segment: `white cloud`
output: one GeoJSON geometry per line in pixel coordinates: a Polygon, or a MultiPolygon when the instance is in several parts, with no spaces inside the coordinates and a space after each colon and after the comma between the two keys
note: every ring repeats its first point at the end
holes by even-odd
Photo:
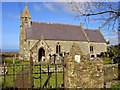
{"type": "MultiPolygon", "coordinates": [[[[62,12],[62,11],[72,14],[76,15],[79,13],[74,10],[73,9],[72,5],[71,7],[69,3],[68,5],[68,2],[44,2],[43,5],[48,9],[54,12],[62,12]]],[[[83,9],[84,4],[83,6],[84,2],[80,2],[82,3],[75,3],[79,8],[80,6],[79,10],[80,8],[80,11],[84,12],[84,7],[83,9]]]]}
{"type": "MultiPolygon", "coordinates": [[[[79,14],[77,10],[76,12],[76,9],[72,7],[72,6],[69,1],[69,3],[67,2],[61,2],[58,4],[60,4],[64,11],[71,14],[78,15],[79,14]]],[[[75,5],[75,6],[79,7],[79,11],[80,11],[84,13],[85,9],[84,11],[84,2],[78,2],[74,3],[75,5]]]]}
{"type": "Polygon", "coordinates": [[[49,3],[51,2],[47,2],[42,4],[48,9],[54,12],[60,12],[64,11],[68,13],[75,14],[75,13],[69,5],[68,2],[53,2],[49,3]]]}
{"type": "Polygon", "coordinates": [[[67,3],[69,2],[63,2],[65,3],[60,3],[63,8],[64,11],[72,14],[76,14],[75,13],[72,8],[73,7],[69,7],[71,6],[67,3]]]}
{"type": "Polygon", "coordinates": [[[40,5],[38,4],[34,4],[33,7],[34,10],[38,12],[40,11],[40,5]]]}
{"type": "Polygon", "coordinates": [[[44,6],[48,9],[54,12],[59,12],[59,10],[55,4],[57,3],[43,3],[44,6]]]}

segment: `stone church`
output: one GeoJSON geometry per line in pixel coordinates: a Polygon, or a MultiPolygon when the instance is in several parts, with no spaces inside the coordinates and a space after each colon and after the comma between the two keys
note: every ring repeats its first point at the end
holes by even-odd
{"type": "Polygon", "coordinates": [[[31,16],[27,5],[26,5],[23,12],[21,13],[20,20],[21,21],[20,24],[20,58],[25,60],[29,60],[30,56],[30,52],[32,52],[32,56],[33,60],[37,62],[44,61],[49,61],[52,56],[59,56],[63,57],[65,53],[69,53],[70,50],[73,44],[76,43],[80,47],[82,52],[84,55],[88,55],[91,57],[95,57],[99,56],[101,52],[106,52],[107,50],[107,46],[105,38],[104,38],[99,29],[98,30],[94,30],[86,29],[82,28],[82,26],[71,25],[67,24],[47,23],[41,22],[37,22],[31,21],[31,16]]]}

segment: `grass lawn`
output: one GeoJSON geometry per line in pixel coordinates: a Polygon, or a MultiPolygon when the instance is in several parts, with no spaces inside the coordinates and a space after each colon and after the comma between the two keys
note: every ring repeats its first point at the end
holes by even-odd
{"type": "Polygon", "coordinates": [[[103,63],[106,64],[110,64],[112,60],[110,59],[112,58],[105,58],[107,57],[103,58],[103,63]]]}
{"type": "MultiPolygon", "coordinates": [[[[9,74],[15,74],[13,73],[17,74],[21,74],[22,72],[22,70],[28,70],[30,72],[30,62],[26,61],[22,61],[24,62],[17,60],[15,60],[15,66],[12,65],[13,60],[12,58],[8,58],[4,61],[6,62],[6,66],[8,67],[8,74],[5,76],[6,80],[6,87],[12,87],[14,86],[14,82],[16,78],[16,75],[13,77],[14,76],[9,74]],[[14,71],[16,72],[13,72],[14,71]]],[[[40,86],[40,77],[39,79],[40,73],[39,75],[40,71],[40,66],[37,66],[37,65],[33,67],[33,72],[35,73],[39,73],[37,74],[33,74],[33,77],[35,77],[34,80],[34,88],[39,88],[40,86]]],[[[63,82],[63,73],[57,73],[57,87],[59,87],[63,82]]],[[[55,73],[52,73],[51,76],[50,80],[50,84],[49,85],[53,87],[56,87],[56,81],[55,77],[56,77],[55,73]]],[[[43,85],[47,79],[48,78],[48,74],[47,73],[45,74],[41,74],[42,85],[43,87],[43,85]]],[[[48,65],[45,65],[41,67],[44,69],[47,69],[48,67],[48,65]]],[[[28,81],[29,80],[28,82],[30,82],[30,73],[29,74],[25,74],[29,76],[28,79],[29,77],[28,81]]],[[[4,76],[2,76],[2,85],[4,82],[4,76]]],[[[54,67],[56,66],[52,65],[48,68],[56,68],[54,67]]],[[[57,68],[60,68],[60,66],[57,66],[57,68]]],[[[32,64],[36,64],[38,63],[34,63],[32,64]]]]}

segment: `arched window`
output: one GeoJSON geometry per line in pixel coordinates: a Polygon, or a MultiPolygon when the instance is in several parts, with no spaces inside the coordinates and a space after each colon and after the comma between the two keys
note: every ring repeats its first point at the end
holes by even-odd
{"type": "Polygon", "coordinates": [[[45,50],[42,48],[40,48],[38,52],[38,61],[40,62],[43,56],[44,58],[45,56],[45,50]]]}
{"type": "Polygon", "coordinates": [[[59,44],[59,52],[61,52],[61,46],[59,44]]]}
{"type": "Polygon", "coordinates": [[[90,52],[93,52],[93,47],[94,46],[90,45],[90,52]]]}
{"type": "Polygon", "coordinates": [[[58,53],[58,45],[56,45],[56,53],[58,53]]]}
{"type": "Polygon", "coordinates": [[[61,51],[61,45],[60,47],[59,42],[56,46],[56,53],[62,52],[61,51]]]}

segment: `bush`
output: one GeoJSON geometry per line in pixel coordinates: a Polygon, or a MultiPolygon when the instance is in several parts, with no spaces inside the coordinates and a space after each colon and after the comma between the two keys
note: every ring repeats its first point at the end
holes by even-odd
{"type": "Polygon", "coordinates": [[[108,49],[108,53],[110,58],[113,59],[114,64],[115,63],[120,63],[120,45],[117,45],[113,46],[109,46],[108,49]]]}
{"type": "Polygon", "coordinates": [[[111,86],[112,90],[120,90],[120,84],[116,84],[118,85],[113,85],[111,86]]]}
{"type": "Polygon", "coordinates": [[[8,57],[7,57],[3,59],[3,63],[4,62],[8,64],[13,64],[13,59],[16,64],[21,62],[19,61],[21,60],[14,60],[14,58],[8,57]]]}
{"type": "Polygon", "coordinates": [[[116,57],[113,58],[114,63],[120,63],[120,56],[118,56],[116,57]]]}

